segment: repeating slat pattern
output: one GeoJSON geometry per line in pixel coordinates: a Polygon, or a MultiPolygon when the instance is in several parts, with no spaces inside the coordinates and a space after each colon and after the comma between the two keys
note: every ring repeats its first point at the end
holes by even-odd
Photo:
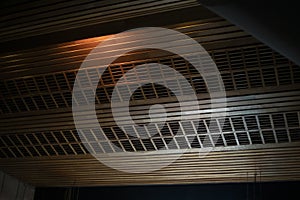
{"type": "MultiPolygon", "coordinates": [[[[293,64],[268,48],[263,46],[221,51],[213,51],[211,54],[220,70],[226,91],[245,89],[250,89],[288,85],[296,84],[300,83],[300,71],[299,67],[293,64]],[[248,56],[253,56],[250,61],[243,61],[242,58],[248,56]]],[[[71,94],[77,71],[71,70],[54,73],[45,74],[32,77],[18,78],[0,81],[1,94],[6,97],[1,100],[1,113],[8,113],[21,112],[35,110],[44,110],[58,108],[71,107],[71,94]]],[[[97,104],[110,103],[110,96],[116,82],[127,71],[138,65],[146,63],[148,61],[140,62],[128,63],[120,65],[111,65],[103,76],[97,92],[96,101],[97,104]]],[[[172,66],[176,70],[185,76],[189,81],[194,89],[198,94],[208,92],[203,78],[189,68],[189,63],[173,55],[172,57],[153,60],[150,62],[156,62],[172,66]]],[[[145,100],[153,98],[171,96],[166,91],[166,89],[154,84],[152,84],[147,87],[141,88],[139,92],[134,95],[133,100],[145,100]]],[[[95,74],[99,73],[97,69],[86,70],[86,74],[95,74]]],[[[125,85],[123,89],[128,91],[129,87],[125,85]]],[[[86,87],[91,86],[88,82],[86,87]]],[[[134,84],[139,83],[136,80],[134,84]]],[[[82,94],[84,96],[89,94],[82,94]]]]}
{"type": "MultiPolygon", "coordinates": [[[[82,133],[91,139],[83,141],[79,138],[76,130],[60,130],[21,134],[16,134],[4,135],[0,137],[0,142],[1,146],[0,153],[1,158],[20,157],[52,156],[67,155],[78,155],[91,153],[84,148],[83,143],[90,145],[93,154],[112,153],[117,151],[113,145],[120,147],[124,152],[141,151],[155,151],[164,148],[164,142],[168,143],[171,139],[175,141],[177,149],[215,147],[239,146],[261,144],[273,144],[295,142],[300,142],[300,112],[290,112],[288,113],[281,113],[257,115],[239,116],[226,118],[224,126],[218,130],[211,132],[208,128],[210,120],[201,120],[197,125],[194,121],[172,122],[168,122],[162,130],[158,130],[159,134],[148,139],[131,139],[124,133],[120,127],[115,126],[104,128],[107,138],[100,137],[99,130],[91,129],[82,133]],[[204,139],[208,136],[221,136],[216,143],[208,142],[204,143],[204,139]],[[192,130],[193,131],[197,127],[197,137],[187,134],[192,130]],[[179,127],[182,127],[183,135],[175,135],[179,127]]],[[[134,131],[133,126],[127,126],[123,129],[134,131]]]]}
{"type": "MultiPolygon", "coordinates": [[[[263,173],[263,180],[273,180],[300,179],[299,169],[300,115],[300,67],[291,62],[223,19],[211,18],[169,26],[186,34],[198,41],[207,49],[220,71],[228,97],[227,102],[228,116],[225,117],[224,126],[213,130],[207,129],[210,123],[218,124],[221,120],[218,109],[211,109],[207,87],[203,79],[188,62],[180,56],[157,50],[147,50],[132,52],[118,59],[108,67],[100,79],[95,99],[97,115],[106,138],[100,137],[99,130],[91,129],[83,133],[88,139],[79,138],[72,116],[72,90],[77,71],[86,55],[100,42],[108,37],[104,36],[54,45],[45,46],[23,51],[9,52],[1,55],[0,104],[0,161],[3,169],[36,185],[64,186],[73,184],[84,185],[140,184],[153,183],[214,182],[246,181],[248,172],[253,173],[258,167],[263,173]],[[110,111],[110,96],[118,80],[128,71],[139,65],[152,62],[169,66],[182,74],[199,96],[200,118],[188,113],[183,121],[179,120],[178,104],[174,94],[164,87],[154,84],[146,84],[134,92],[131,101],[131,113],[136,122],[144,124],[149,122],[148,110],[150,105],[160,103],[164,105],[169,117],[161,130],[157,129],[157,134],[147,139],[129,137],[121,128],[134,132],[134,128],[125,121],[122,127],[117,127],[110,111]],[[90,153],[101,154],[115,153],[123,157],[125,152],[146,152],[160,151],[172,139],[175,143],[174,149],[168,149],[159,157],[148,158],[150,163],[157,159],[165,159],[188,148],[192,153],[185,155],[172,165],[157,172],[137,176],[126,174],[107,168],[91,157],[90,153]],[[214,146],[216,151],[203,160],[198,160],[197,151],[214,146]],[[204,139],[219,136],[217,142],[204,143],[204,139]],[[88,152],[84,145],[88,145],[93,152],[88,152]],[[112,144],[119,147],[122,152],[118,152],[112,144]],[[182,135],[177,134],[178,129],[182,130],[182,135]],[[196,133],[196,138],[192,137],[191,132],[196,133]],[[19,171],[26,172],[25,176],[19,171]]],[[[80,99],[76,99],[79,105],[91,103],[86,100],[89,95],[88,90],[84,90],[80,99]]],[[[100,76],[99,69],[96,65],[85,71],[86,75],[100,76]]],[[[118,93],[129,91],[131,85],[142,83],[139,79],[122,85],[123,90],[118,93]]],[[[7,16],[11,23],[15,20],[21,20],[22,11],[13,16],[7,16]]],[[[28,22],[23,23],[37,28],[37,21],[28,22]]],[[[33,16],[43,16],[43,13],[33,9],[33,16]]],[[[92,85],[90,81],[81,84],[83,88],[88,88],[92,85]]],[[[190,112],[189,102],[185,102],[185,111],[190,112]]],[[[89,113],[85,113],[86,123],[90,123],[89,113]]],[[[125,1],[120,1],[120,7],[125,6],[125,1]]],[[[168,1],[178,5],[180,1],[168,1]]],[[[141,1],[132,1],[130,5],[137,3],[141,1]]],[[[159,4],[156,0],[148,3],[159,4]]],[[[51,6],[59,5],[61,1],[57,2],[51,6]]],[[[122,104],[122,99],[119,95],[119,103],[122,104]]],[[[47,30],[42,27],[35,30],[47,30]]],[[[19,31],[26,30],[20,27],[19,31]]]]}
{"type": "Polygon", "coordinates": [[[93,25],[136,17],[179,9],[191,7],[197,5],[197,1],[191,0],[187,0],[183,1],[179,0],[164,0],[160,1],[152,0],[116,0],[112,1],[78,0],[74,1],[58,0],[53,1],[34,1],[23,4],[7,7],[1,14],[0,28],[1,32],[0,34],[1,42],[55,32],[58,30],[62,31],[64,30],[78,28],[90,25],[93,25]]]}
{"type": "MultiPolygon", "coordinates": [[[[97,160],[90,155],[62,156],[52,159],[47,158],[33,159],[27,159],[25,163],[23,159],[3,159],[1,164],[9,172],[37,186],[90,186],[113,185],[173,184],[196,183],[240,182],[253,182],[257,178],[263,181],[299,180],[300,176],[299,169],[300,159],[299,150],[299,142],[292,145],[282,145],[277,147],[265,145],[264,150],[257,146],[253,146],[253,149],[244,148],[243,150],[227,149],[225,152],[224,149],[214,151],[204,158],[199,159],[199,153],[195,152],[191,152],[184,155],[173,164],[156,172],[137,174],[124,173],[114,170],[103,165],[97,160]]],[[[176,152],[164,154],[154,157],[149,157],[149,162],[152,163],[157,159],[164,160],[172,159],[176,152]]],[[[144,164],[136,162],[136,166],[144,164]]]]}

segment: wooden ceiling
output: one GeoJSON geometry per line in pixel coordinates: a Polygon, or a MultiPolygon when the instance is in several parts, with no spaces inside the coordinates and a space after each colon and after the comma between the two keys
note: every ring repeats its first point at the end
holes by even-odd
{"type": "MultiPolygon", "coordinates": [[[[293,63],[232,24],[197,5],[195,1],[183,1],[167,0],[165,1],[114,1],[113,5],[110,1],[54,1],[50,5],[37,1],[8,8],[3,13],[1,33],[1,48],[0,101],[0,165],[2,170],[36,186],[88,186],[111,185],[187,183],[234,182],[253,181],[256,176],[262,181],[299,180],[300,176],[300,100],[300,68],[293,63]],[[82,141],[75,128],[72,115],[72,89],[78,69],[83,60],[94,47],[112,34],[143,24],[143,17],[147,19],[144,25],[164,26],[184,33],[196,40],[207,50],[215,62],[221,74],[226,89],[228,115],[225,119],[224,126],[212,133],[207,129],[207,125],[219,120],[218,109],[210,109],[209,96],[206,86],[201,76],[193,71],[189,63],[177,55],[151,50],[133,52],[115,61],[103,75],[97,89],[96,100],[97,115],[107,139],[97,138],[97,130],[90,130],[84,134],[92,135],[94,140],[82,141]],[[154,137],[146,139],[131,139],[114,122],[110,109],[110,95],[119,78],[127,71],[138,65],[150,62],[166,64],[184,75],[196,92],[201,110],[201,119],[189,114],[184,121],[179,121],[178,105],[175,97],[163,87],[151,83],[141,88],[132,97],[132,114],[137,122],[144,122],[149,120],[146,114],[150,105],[161,102],[172,117],[166,121],[166,126],[154,137]],[[158,160],[168,160],[188,149],[177,161],[162,169],[151,173],[133,174],[121,172],[103,165],[87,151],[83,143],[91,145],[94,154],[101,155],[115,154],[111,160],[126,157],[128,152],[140,152],[149,153],[149,163],[154,163],[158,160]],[[212,134],[220,136],[216,143],[203,145],[203,139],[212,134]],[[176,141],[176,149],[159,150],[171,139],[176,141]],[[214,147],[213,151],[203,158],[199,158],[199,151],[214,147]],[[116,152],[112,147],[108,148],[110,141],[122,148],[122,152],[116,152]],[[198,137],[190,142],[188,132],[193,130],[198,137]],[[178,128],[183,129],[183,135],[175,135],[178,128]],[[120,21],[125,22],[125,26],[115,27],[120,21]],[[150,155],[156,151],[161,151],[161,155],[150,155]],[[209,120],[207,112],[214,117],[209,120]],[[171,11],[173,16],[165,17],[171,11]],[[203,13],[194,13],[202,9],[203,13]],[[199,121],[195,130],[195,121],[199,121]],[[93,32],[93,25],[98,31],[93,32]],[[101,27],[108,30],[102,32],[101,27]]],[[[96,66],[85,73],[99,74],[96,66]]],[[[142,166],[146,163],[136,160],[135,166],[142,166]]],[[[189,102],[185,107],[189,112],[189,102]]],[[[127,84],[138,84],[138,81],[127,84]]]]}

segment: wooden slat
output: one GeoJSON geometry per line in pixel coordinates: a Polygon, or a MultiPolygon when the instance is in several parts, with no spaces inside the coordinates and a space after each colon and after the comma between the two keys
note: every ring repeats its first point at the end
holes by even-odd
{"type": "MultiPolygon", "coordinates": [[[[71,156],[52,158],[7,159],[0,160],[2,166],[6,172],[19,178],[36,186],[90,186],[113,185],[160,184],[204,183],[231,182],[245,182],[250,180],[254,180],[254,174],[258,172],[261,176],[261,181],[276,181],[299,180],[300,176],[300,149],[298,143],[293,145],[276,145],[268,148],[261,149],[258,147],[241,150],[217,150],[210,153],[205,158],[199,158],[197,152],[185,153],[179,160],[165,168],[155,172],[150,173],[136,174],[123,173],[107,167],[100,163],[94,158],[90,156],[71,156]]],[[[166,153],[153,157],[149,155],[149,163],[154,162],[158,159],[162,160],[169,159],[175,154],[166,153]]],[[[144,163],[134,162],[134,166],[148,167],[144,163]]]]}
{"type": "MultiPolygon", "coordinates": [[[[78,69],[81,63],[88,53],[100,42],[108,38],[106,37],[99,37],[72,42],[56,45],[49,46],[18,52],[12,52],[4,54],[0,57],[3,59],[2,72],[0,77],[4,79],[11,78],[22,75],[27,76],[33,74],[37,74],[61,71],[62,70],[67,70],[78,69]]],[[[193,31],[185,27],[185,23],[176,27],[184,33],[192,37],[204,46],[208,50],[213,50],[209,45],[213,45],[215,50],[219,45],[219,48],[226,43],[234,41],[240,38],[248,38],[248,42],[250,41],[255,44],[255,42],[249,35],[220,18],[213,18],[213,19],[197,21],[193,22],[193,31]]],[[[135,53],[132,53],[125,58],[119,59],[116,63],[125,63],[127,58],[134,58],[135,62],[145,60],[145,56],[139,52],[135,53]]],[[[148,51],[143,54],[149,56],[156,54],[148,51]]],[[[167,55],[160,54],[161,58],[162,57],[167,55]]],[[[130,62],[130,59],[126,61],[130,62]]]]}
{"type": "MultiPolygon", "coordinates": [[[[283,93],[252,95],[247,96],[249,97],[235,97],[227,98],[227,115],[232,117],[233,116],[263,114],[278,112],[286,112],[300,110],[300,99],[299,92],[281,92],[283,93]]],[[[57,130],[69,128],[74,129],[74,123],[73,121],[72,108],[66,109],[58,109],[51,112],[47,111],[39,112],[34,111],[25,113],[22,117],[17,114],[8,114],[0,116],[0,132],[3,134],[22,132],[29,130],[34,131],[57,130]]],[[[210,100],[200,100],[199,113],[189,114],[184,115],[186,120],[198,120],[198,114],[204,119],[212,116],[213,118],[218,117],[220,110],[210,108],[210,100]]],[[[150,102],[143,101],[143,105],[136,104],[131,113],[136,123],[146,123],[150,120],[147,113],[148,113],[150,102]]],[[[101,125],[105,127],[115,125],[115,123],[110,108],[105,108],[110,105],[103,105],[103,104],[96,108],[96,112],[99,118],[101,125]]],[[[176,103],[165,103],[163,104],[168,114],[168,121],[180,120],[181,116],[180,117],[181,112],[176,103]]],[[[185,102],[181,108],[185,112],[190,113],[192,108],[189,102],[185,102]]],[[[89,126],[90,114],[87,112],[81,114],[85,117],[87,127],[89,126]]],[[[168,98],[164,100],[161,97],[161,101],[165,101],[167,102],[175,98],[168,98]]],[[[121,102],[119,112],[123,112],[122,104],[121,102]]],[[[123,125],[128,125],[126,118],[125,117],[123,125]]],[[[154,118],[150,119],[155,121],[160,119],[159,118],[154,118]]]]}
{"type": "Polygon", "coordinates": [[[26,10],[12,15],[7,15],[1,20],[2,26],[0,35],[1,39],[1,42],[18,39],[26,37],[49,33],[59,31],[91,25],[105,23],[113,21],[120,20],[162,12],[190,7],[198,5],[197,1],[191,0],[180,1],[176,0],[169,0],[157,1],[149,0],[145,1],[139,0],[133,1],[108,1],[90,2],[85,1],[81,2],[73,1],[66,1],[50,5],[45,4],[35,8],[26,10]]]}

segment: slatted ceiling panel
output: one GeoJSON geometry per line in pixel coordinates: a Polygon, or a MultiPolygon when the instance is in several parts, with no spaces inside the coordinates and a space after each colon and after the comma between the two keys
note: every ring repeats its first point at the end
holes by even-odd
{"type": "MultiPolygon", "coordinates": [[[[228,110],[231,116],[237,115],[253,113],[265,113],[277,111],[294,110],[299,106],[299,97],[297,97],[297,92],[288,92],[284,93],[279,93],[275,95],[265,94],[267,95],[259,95],[244,97],[245,98],[237,97],[233,97],[228,99],[228,110]]],[[[50,124],[54,124],[54,127],[62,127],[68,124],[73,126],[71,112],[70,107],[69,109],[57,110],[53,110],[50,114],[44,111],[39,113],[31,112],[28,113],[24,112],[22,118],[18,113],[18,116],[12,115],[7,114],[2,117],[2,125],[1,130],[6,132],[16,128],[25,129],[23,128],[30,129],[40,127],[40,128],[45,127],[51,128],[50,124]],[[34,125],[32,119],[35,122],[40,122],[38,124],[34,125]],[[43,124],[47,121],[49,124],[43,124]],[[16,121],[18,124],[14,124],[16,121]],[[51,118],[51,123],[49,121],[51,118]]],[[[111,116],[109,109],[104,107],[97,107],[97,113],[102,116],[99,120],[105,127],[105,123],[108,127],[112,121],[110,120],[111,116]]],[[[137,122],[146,117],[143,113],[145,111],[149,108],[138,104],[134,106],[132,104],[132,109],[143,111],[139,113],[133,110],[131,111],[135,116],[137,122]]],[[[169,103],[167,104],[165,103],[166,108],[170,115],[175,117],[180,113],[175,109],[177,104],[169,103]]],[[[202,100],[201,111],[202,116],[205,117],[207,112],[209,112],[209,101],[202,100]]],[[[270,124],[270,122],[265,122],[264,126],[270,124]]],[[[212,114],[216,111],[211,110],[212,114]]],[[[188,103],[187,105],[186,109],[188,109],[188,103]]],[[[259,120],[264,120],[263,118],[259,120]]]]}
{"type": "MultiPolygon", "coordinates": [[[[19,112],[20,108],[16,107],[14,104],[20,105],[23,112],[24,111],[34,109],[40,109],[39,106],[45,109],[45,105],[50,108],[61,107],[70,107],[71,103],[71,88],[76,74],[73,72],[63,72],[59,73],[31,78],[7,80],[1,80],[2,85],[1,89],[3,94],[10,99],[4,102],[2,107],[9,106],[13,108],[3,108],[4,111],[9,112],[10,109],[19,112]],[[27,82],[32,82],[30,89],[28,88],[27,82]],[[36,88],[32,90],[34,80],[36,88]],[[45,101],[41,104],[36,102],[45,101]],[[20,94],[24,98],[19,98],[20,94]],[[37,96],[39,94],[42,96],[37,96]]],[[[275,73],[276,68],[268,66],[264,68],[255,70],[247,69],[243,72],[231,70],[231,72],[221,71],[221,75],[223,76],[226,90],[255,88],[265,86],[287,85],[298,81],[293,79],[295,76],[295,72],[291,71],[287,65],[285,72],[290,74],[289,76],[281,73],[275,73]]],[[[140,97],[149,98],[157,98],[156,94],[162,94],[160,97],[165,95],[164,89],[156,85],[149,85],[141,89],[140,97]],[[154,89],[154,92],[145,92],[145,90],[154,89]]],[[[195,90],[200,93],[206,92],[204,80],[200,77],[193,77],[190,81],[195,90]]],[[[98,89],[102,92],[97,96],[99,100],[106,96],[104,101],[108,102],[108,96],[112,90],[112,86],[106,87],[98,89]]],[[[175,66],[177,60],[171,57],[170,59],[174,64],[174,68],[183,74],[191,74],[191,71],[185,71],[183,67],[186,67],[186,64],[180,68],[175,66]]],[[[120,72],[115,71],[114,75],[120,77],[123,73],[124,69],[122,67],[113,69],[120,69],[120,72]]],[[[106,72],[107,77],[102,80],[116,80],[117,78],[106,72]]],[[[190,76],[186,75],[186,79],[190,76]]],[[[83,83],[89,85],[89,83],[83,83]]],[[[138,65],[139,63],[134,64],[138,65]]]]}
{"type": "Polygon", "coordinates": [[[60,1],[52,4],[47,2],[35,4],[35,3],[26,5],[28,9],[23,10],[21,5],[15,9],[13,8],[7,9],[9,14],[2,16],[1,37],[1,42],[21,38],[55,32],[58,30],[62,31],[64,30],[78,28],[108,22],[127,19],[139,16],[143,16],[173,10],[186,8],[198,5],[197,1],[191,0],[180,1],[178,0],[164,0],[160,1],[150,0],[136,0],[132,1],[124,0],[119,0],[115,1],[60,1]],[[19,10],[15,12],[14,10],[19,10]]]}
{"type": "MultiPolygon", "coordinates": [[[[85,56],[87,55],[87,53],[101,41],[107,37],[103,36],[105,37],[101,37],[83,40],[75,42],[71,42],[61,45],[54,45],[46,47],[39,48],[31,50],[23,51],[15,54],[11,53],[2,56],[4,62],[3,71],[4,73],[6,64],[10,72],[12,72],[12,69],[17,67],[20,68],[24,66],[27,70],[36,67],[40,67],[40,69],[43,63],[45,67],[55,66],[56,69],[59,69],[60,63],[64,63],[64,69],[68,68],[66,64],[71,63],[70,67],[73,66],[73,69],[77,69],[85,56]],[[37,63],[33,61],[40,61],[37,63]],[[41,61],[45,61],[45,65],[43,62],[41,61]],[[47,55],[47,59],[45,58],[47,55]],[[72,47],[72,49],[69,48],[72,47]]],[[[234,27],[234,26],[225,21],[221,19],[216,18],[216,19],[197,21],[193,23],[198,25],[197,26],[199,32],[204,28],[206,23],[210,23],[212,27],[205,31],[211,36],[200,35],[194,38],[206,46],[203,41],[205,37],[206,43],[214,43],[214,39],[213,36],[215,35],[214,30],[218,28],[221,33],[222,29],[218,24],[226,22],[229,26],[234,27]]],[[[231,38],[226,35],[219,34],[221,38],[218,40],[225,41],[231,38]]],[[[245,37],[250,38],[249,35],[244,33],[243,31],[239,30],[245,37]]],[[[182,32],[188,34],[188,32],[182,32]]]]}
{"type": "MultiPolygon", "coordinates": [[[[191,148],[199,148],[205,139],[209,134],[220,135],[219,139],[216,145],[224,147],[229,146],[243,147],[244,145],[278,143],[296,142],[300,141],[299,137],[294,136],[299,133],[300,128],[299,123],[299,112],[291,112],[287,113],[277,113],[265,115],[255,115],[225,118],[225,125],[221,131],[217,129],[213,130],[207,130],[211,120],[200,120],[197,131],[199,135],[191,140],[187,140],[190,136],[191,131],[194,131],[193,127],[197,126],[196,121],[168,122],[162,130],[158,131],[158,134],[152,137],[154,148],[152,148],[148,139],[136,139],[130,138],[118,127],[108,127],[103,129],[108,138],[99,138],[96,130],[85,131],[84,135],[91,139],[84,141],[80,140],[76,130],[68,130],[32,133],[4,135],[0,137],[1,141],[1,150],[4,158],[13,157],[40,156],[62,154],[70,155],[75,154],[85,154],[87,153],[81,142],[90,144],[96,153],[109,153],[105,150],[105,146],[109,146],[110,141],[114,143],[125,151],[151,151],[165,147],[164,141],[168,143],[169,139],[175,138],[178,149],[191,148]],[[6,153],[17,151],[24,152],[24,147],[30,149],[25,155],[6,153]],[[274,121],[279,115],[287,119],[278,124],[274,121]],[[175,134],[180,127],[182,131],[182,135],[175,134]],[[244,126],[240,125],[245,121],[244,126]],[[287,116],[294,116],[292,118],[287,116]],[[277,124],[272,126],[271,124],[277,124]]],[[[127,126],[123,129],[134,131],[133,126],[127,126]]],[[[210,142],[205,147],[212,146],[210,142]]]]}
{"type": "MultiPolygon", "coordinates": [[[[300,140],[299,84],[300,68],[269,48],[258,42],[235,26],[220,18],[207,19],[169,26],[192,37],[202,44],[209,52],[221,73],[228,96],[228,115],[222,128],[208,129],[209,124],[219,122],[218,110],[210,110],[206,86],[202,78],[189,63],[180,57],[163,51],[151,50],[130,52],[109,66],[99,83],[95,100],[100,123],[103,127],[104,136],[100,137],[99,130],[86,130],[83,134],[88,137],[81,139],[75,129],[71,111],[72,101],[72,88],[79,66],[91,49],[109,36],[104,36],[21,51],[2,54],[3,65],[0,86],[1,93],[0,106],[1,115],[0,138],[0,163],[7,171],[19,176],[36,185],[72,185],[76,178],[81,180],[80,185],[134,184],[199,182],[212,181],[245,181],[247,172],[254,170],[258,159],[264,175],[264,180],[286,180],[294,175],[294,179],[300,178],[298,160],[298,147],[300,140]],[[138,133],[132,125],[124,123],[123,128],[136,134],[136,138],[125,134],[113,121],[109,110],[110,96],[117,81],[128,71],[138,65],[151,62],[165,64],[180,72],[189,82],[198,94],[201,114],[200,120],[190,115],[183,121],[177,121],[179,115],[177,103],[173,93],[166,88],[156,84],[147,84],[135,91],[131,99],[130,111],[136,123],[142,125],[149,122],[148,110],[150,105],[157,103],[163,103],[170,117],[163,128],[159,131],[155,125],[144,130],[154,129],[158,134],[148,139],[140,139],[138,133]],[[161,159],[167,159],[175,152],[186,148],[194,152],[203,148],[216,146],[221,152],[213,152],[207,160],[199,161],[198,154],[189,154],[179,160],[177,164],[153,173],[139,176],[125,175],[103,166],[93,158],[83,145],[88,145],[93,153],[100,155],[111,153],[138,152],[147,152],[158,151],[165,147],[172,139],[175,143],[161,159]],[[215,144],[204,138],[220,136],[215,144]],[[211,120],[207,119],[210,113],[214,116],[211,120]],[[196,138],[192,137],[191,133],[197,133],[196,138]],[[20,168],[26,175],[20,175],[20,168]],[[183,130],[180,135],[176,130],[183,130]],[[15,163],[24,162],[20,166],[15,163]],[[112,143],[120,148],[115,148],[112,143]],[[211,166],[217,166],[213,170],[211,166]]],[[[143,82],[135,79],[123,84],[119,92],[130,91],[132,87],[143,82]]],[[[87,104],[86,97],[91,95],[86,89],[77,100],[77,104],[87,104]]],[[[92,79],[100,77],[96,66],[86,71],[92,79]]],[[[90,82],[80,82],[82,87],[90,88],[90,82]]],[[[185,109],[189,110],[189,103],[186,101],[185,109]]],[[[149,163],[158,158],[149,158],[149,163]]],[[[119,97],[120,104],[123,100],[119,97]]]]}
{"type": "MultiPolygon", "coordinates": [[[[58,156],[55,163],[46,158],[40,158],[38,163],[33,159],[29,159],[26,163],[21,159],[16,159],[13,161],[5,158],[3,164],[8,169],[8,171],[37,186],[74,186],[74,182],[78,185],[94,186],[98,185],[133,184],[193,183],[198,182],[241,182],[254,178],[255,171],[261,172],[261,177],[262,181],[287,180],[285,179],[294,180],[300,179],[297,164],[299,161],[294,158],[299,156],[299,143],[291,146],[281,145],[274,149],[269,145],[264,149],[252,149],[246,148],[242,150],[229,151],[217,151],[210,154],[204,158],[199,159],[199,154],[196,152],[187,153],[174,163],[160,171],[150,173],[136,174],[123,173],[104,166],[95,159],[88,155],[64,156],[58,156]],[[35,168],[42,169],[38,171],[34,171],[35,168]],[[78,160],[74,165],[74,159],[78,160]],[[54,166],[57,170],[51,170],[54,166]],[[71,168],[72,170],[64,171],[71,168]],[[242,165],[235,165],[239,163],[242,165]]],[[[165,155],[160,155],[156,157],[149,157],[148,163],[155,162],[156,159],[162,159],[167,160],[177,154],[175,150],[173,154],[165,155]]]]}

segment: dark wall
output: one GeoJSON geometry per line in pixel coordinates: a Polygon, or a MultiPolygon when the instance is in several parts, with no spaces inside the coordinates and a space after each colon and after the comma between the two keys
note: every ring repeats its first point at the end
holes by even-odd
{"type": "Polygon", "coordinates": [[[234,24],[240,27],[261,41],[299,65],[300,61],[299,53],[300,51],[300,42],[299,33],[300,35],[299,10],[298,1],[290,0],[283,1],[259,0],[244,1],[236,0],[198,0],[200,4],[205,6],[217,14],[225,18],[234,24]]]}

